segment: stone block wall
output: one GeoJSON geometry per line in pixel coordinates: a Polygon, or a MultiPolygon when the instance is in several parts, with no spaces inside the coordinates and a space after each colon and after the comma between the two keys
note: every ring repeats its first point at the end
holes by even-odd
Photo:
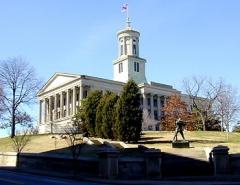
{"type": "Polygon", "coordinates": [[[17,167],[17,153],[15,152],[0,152],[0,166],[3,167],[17,167]]]}
{"type": "Polygon", "coordinates": [[[240,154],[231,154],[230,157],[230,163],[231,173],[235,175],[240,175],[240,154]]]}

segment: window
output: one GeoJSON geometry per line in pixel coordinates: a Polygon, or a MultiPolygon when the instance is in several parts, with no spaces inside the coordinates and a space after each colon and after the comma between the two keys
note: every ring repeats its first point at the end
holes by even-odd
{"type": "Polygon", "coordinates": [[[136,55],[137,54],[136,49],[136,44],[133,44],[133,54],[136,55]]]}
{"type": "Polygon", "coordinates": [[[125,50],[125,55],[129,55],[130,53],[130,37],[126,37],[126,41],[125,50]]]}
{"type": "Polygon", "coordinates": [[[57,107],[60,107],[60,96],[57,103],[57,107]]]}
{"type": "Polygon", "coordinates": [[[158,99],[154,98],[154,103],[153,101],[154,107],[157,107],[157,100],[158,99]]]}
{"type": "Polygon", "coordinates": [[[148,106],[152,105],[151,104],[151,99],[149,98],[147,98],[148,106]]]}
{"type": "Polygon", "coordinates": [[[123,45],[119,46],[121,47],[121,55],[123,55],[123,45]]]}
{"type": "Polygon", "coordinates": [[[119,73],[123,72],[123,64],[121,63],[119,63],[119,73]]]}
{"type": "Polygon", "coordinates": [[[157,120],[158,120],[158,111],[156,110],[154,110],[154,119],[157,120]]]}
{"type": "Polygon", "coordinates": [[[63,102],[64,107],[66,104],[66,97],[64,97],[63,102]]]}
{"type": "Polygon", "coordinates": [[[86,98],[88,95],[88,91],[86,90],[84,90],[83,94],[83,98],[86,98]]]}
{"type": "Polygon", "coordinates": [[[134,70],[135,72],[139,72],[139,63],[138,62],[134,62],[134,70]]]}

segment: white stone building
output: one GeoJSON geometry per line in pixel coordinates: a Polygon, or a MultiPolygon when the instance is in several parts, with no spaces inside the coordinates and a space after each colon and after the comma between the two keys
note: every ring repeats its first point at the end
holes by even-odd
{"type": "MultiPolygon", "coordinates": [[[[150,121],[150,125],[144,125],[142,129],[147,130],[147,129],[154,130],[159,129],[159,125],[162,114],[162,109],[165,103],[167,97],[173,94],[180,94],[182,93],[171,86],[155,82],[149,82],[148,84],[145,74],[145,68],[146,60],[139,57],[139,41],[140,33],[131,28],[128,21],[127,28],[117,33],[119,46],[118,57],[113,63],[114,79],[110,80],[91,76],[75,74],[59,73],[55,73],[47,82],[38,93],[39,103],[39,133],[59,133],[63,132],[64,127],[71,123],[71,118],[76,112],[76,108],[81,104],[81,100],[87,97],[88,93],[93,90],[112,91],[118,93],[120,93],[124,85],[129,79],[133,79],[138,85],[141,91],[142,96],[141,101],[143,109],[148,111],[150,118],[155,121],[150,121]]],[[[182,96],[186,99],[185,95],[182,96]]]]}

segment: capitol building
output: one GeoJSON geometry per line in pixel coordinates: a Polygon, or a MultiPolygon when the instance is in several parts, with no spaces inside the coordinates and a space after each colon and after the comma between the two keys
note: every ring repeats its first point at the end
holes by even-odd
{"type": "Polygon", "coordinates": [[[174,94],[179,94],[182,98],[190,107],[191,105],[190,101],[187,95],[181,94],[181,92],[175,89],[170,85],[163,84],[156,82],[148,82],[145,73],[145,67],[147,63],[146,59],[140,57],[139,45],[140,33],[137,31],[131,28],[129,20],[127,24],[126,28],[117,33],[118,49],[118,55],[117,59],[113,61],[113,71],[114,75],[113,80],[78,74],[56,73],[48,80],[38,93],[39,105],[39,133],[63,133],[66,126],[71,125],[73,115],[76,113],[77,107],[81,105],[81,100],[87,97],[90,91],[101,90],[102,92],[111,91],[119,94],[121,92],[124,85],[128,80],[132,79],[137,83],[142,95],[141,102],[143,110],[148,113],[151,120],[148,124],[143,125],[143,130],[159,130],[161,123],[160,121],[163,115],[162,111],[167,98],[168,97],[174,94]]]}

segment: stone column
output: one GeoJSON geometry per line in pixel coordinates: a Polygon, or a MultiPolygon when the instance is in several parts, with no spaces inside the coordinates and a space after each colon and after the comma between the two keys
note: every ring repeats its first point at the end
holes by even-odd
{"type": "Polygon", "coordinates": [[[126,46],[127,48],[126,43],[126,37],[123,37],[123,55],[127,55],[126,50],[126,46]]]}
{"type": "Polygon", "coordinates": [[[150,149],[144,152],[145,157],[146,169],[146,176],[149,177],[159,177],[157,178],[161,177],[161,150],[157,149],[150,149]]]}
{"type": "Polygon", "coordinates": [[[44,123],[48,122],[47,121],[47,100],[48,99],[44,98],[44,111],[43,115],[44,119],[44,123]]]}
{"type": "Polygon", "coordinates": [[[55,94],[54,99],[54,107],[53,120],[56,120],[57,118],[57,94],[55,94]]]}
{"type": "Polygon", "coordinates": [[[147,102],[147,98],[145,93],[142,94],[143,98],[143,110],[147,110],[147,105],[148,107],[147,102]]]}
{"type": "Polygon", "coordinates": [[[60,100],[60,118],[63,118],[63,92],[60,92],[59,96],[60,100]]]}
{"type": "Polygon", "coordinates": [[[99,159],[99,176],[104,178],[113,179],[118,177],[118,162],[119,152],[114,150],[107,150],[98,153],[99,159]]]}
{"type": "Polygon", "coordinates": [[[80,103],[79,105],[81,106],[81,102],[83,99],[83,86],[79,86],[79,97],[80,95],[79,99],[80,103]]]}
{"type": "Polygon", "coordinates": [[[69,116],[69,91],[67,88],[66,95],[66,117],[69,116]]]}
{"type": "Polygon", "coordinates": [[[49,98],[46,98],[46,121],[49,122],[49,98]]]}
{"type": "Polygon", "coordinates": [[[161,120],[161,103],[160,96],[157,96],[157,102],[158,116],[159,120],[161,120]]]}
{"type": "Polygon", "coordinates": [[[54,97],[50,96],[49,101],[49,121],[53,121],[53,115],[52,117],[53,113],[52,110],[53,112],[52,102],[53,98],[54,97]]]}
{"type": "Polygon", "coordinates": [[[72,100],[73,104],[72,108],[73,106],[73,112],[72,112],[74,116],[76,112],[76,87],[74,87],[73,90],[73,95],[72,100]]]}
{"type": "Polygon", "coordinates": [[[154,107],[153,102],[154,104],[153,98],[153,94],[150,95],[151,111],[151,118],[154,119],[154,107]]]}
{"type": "Polygon", "coordinates": [[[167,100],[167,96],[164,96],[164,108],[166,106],[167,100]]]}
{"type": "Polygon", "coordinates": [[[217,146],[212,149],[212,153],[214,168],[214,175],[219,175],[228,174],[230,172],[230,168],[229,153],[228,155],[229,148],[226,146],[218,145],[220,146],[217,146]]]}
{"type": "Polygon", "coordinates": [[[39,103],[39,123],[42,124],[42,100],[40,100],[39,103]]]}

